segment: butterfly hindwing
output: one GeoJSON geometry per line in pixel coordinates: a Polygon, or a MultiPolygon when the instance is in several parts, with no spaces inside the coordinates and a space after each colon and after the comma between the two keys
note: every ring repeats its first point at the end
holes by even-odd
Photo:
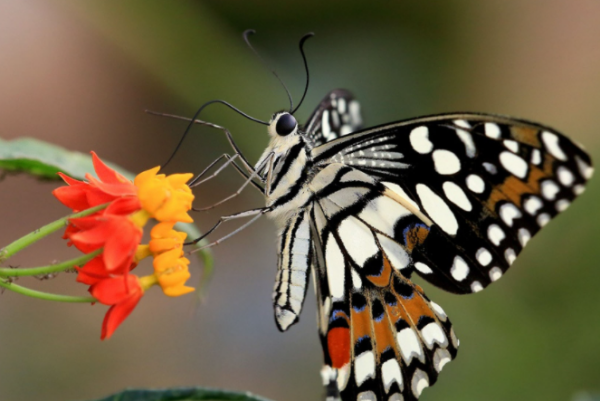
{"type": "Polygon", "coordinates": [[[455,293],[467,293],[479,291],[503,275],[528,241],[544,225],[566,207],[583,189],[592,172],[589,156],[571,141],[552,129],[519,120],[481,114],[456,114],[410,120],[359,132],[332,141],[312,150],[315,165],[341,164],[361,171],[373,180],[382,184],[414,214],[420,217],[413,227],[395,237],[398,242],[415,247],[412,256],[416,272],[437,286],[455,293]],[[425,226],[430,226],[426,240],[420,242],[418,233],[425,226]]]}
{"type": "Polygon", "coordinates": [[[327,94],[305,124],[302,130],[312,143],[314,147],[342,136],[347,135],[360,129],[362,125],[362,120],[359,103],[349,91],[341,89],[336,89],[327,94]]]}
{"type": "Polygon", "coordinates": [[[408,280],[414,268],[410,255],[418,244],[424,241],[430,227],[410,211],[410,204],[404,205],[383,185],[365,173],[341,164],[330,164],[313,179],[310,187],[315,194],[315,200],[310,208],[315,251],[313,262],[318,303],[319,329],[325,357],[324,379],[330,399],[355,400],[416,400],[423,388],[434,383],[441,368],[455,357],[458,344],[448,319],[440,307],[430,302],[419,288],[408,280]],[[407,244],[397,240],[409,229],[414,230],[407,244]]]}

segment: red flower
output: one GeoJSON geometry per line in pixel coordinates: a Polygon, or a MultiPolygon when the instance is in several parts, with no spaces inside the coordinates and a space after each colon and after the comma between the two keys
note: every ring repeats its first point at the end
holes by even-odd
{"type": "Polygon", "coordinates": [[[89,291],[100,303],[111,306],[104,318],[101,335],[102,340],[110,338],[113,333],[118,327],[129,315],[133,310],[143,295],[144,291],[137,276],[129,274],[127,276],[103,279],[90,287],[89,291]]]}
{"type": "Polygon", "coordinates": [[[58,200],[66,206],[77,212],[106,203],[110,202],[118,198],[128,196],[136,196],[137,190],[133,183],[115,171],[104,164],[94,152],[91,151],[94,168],[100,180],[94,178],[90,174],[86,174],[86,178],[89,182],[79,181],[59,172],[60,177],[69,185],[55,189],[53,193],[58,200]]]}

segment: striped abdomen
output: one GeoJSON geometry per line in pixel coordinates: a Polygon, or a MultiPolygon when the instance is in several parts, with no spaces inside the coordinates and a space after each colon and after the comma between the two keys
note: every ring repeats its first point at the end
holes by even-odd
{"type": "Polygon", "coordinates": [[[286,225],[279,235],[278,271],[273,294],[276,324],[281,331],[285,331],[288,327],[296,322],[301,311],[307,289],[309,272],[312,255],[312,246],[309,213],[305,211],[301,211],[288,221],[286,225]]]}

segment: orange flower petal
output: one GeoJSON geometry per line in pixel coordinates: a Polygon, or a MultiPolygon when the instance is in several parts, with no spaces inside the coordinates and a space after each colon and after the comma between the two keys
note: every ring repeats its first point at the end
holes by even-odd
{"type": "Polygon", "coordinates": [[[91,152],[94,168],[96,173],[102,182],[115,184],[122,183],[126,183],[130,182],[126,178],[109,167],[100,159],[94,151],[91,152]]]}

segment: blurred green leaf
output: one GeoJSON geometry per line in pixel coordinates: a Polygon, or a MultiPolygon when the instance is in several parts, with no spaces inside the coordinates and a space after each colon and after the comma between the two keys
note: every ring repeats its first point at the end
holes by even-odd
{"type": "MultiPolygon", "coordinates": [[[[78,179],[83,179],[86,172],[93,172],[93,167],[90,155],[68,150],[59,146],[31,138],[21,138],[8,141],[0,138],[0,169],[11,172],[24,172],[43,179],[59,180],[57,172],[61,171],[68,175],[78,179]]],[[[129,178],[133,178],[133,175],[116,166],[108,164],[129,178]]]]}
{"type": "Polygon", "coordinates": [[[195,401],[199,400],[212,401],[230,400],[231,401],[270,401],[266,399],[252,394],[248,392],[238,392],[216,389],[196,387],[183,387],[181,388],[159,389],[154,390],[140,389],[128,389],[121,392],[95,401],[195,401]]]}
{"type": "MultiPolygon", "coordinates": [[[[20,173],[26,173],[44,179],[59,180],[58,172],[62,172],[76,179],[84,179],[86,174],[94,171],[91,155],[69,150],[53,144],[31,138],[21,138],[8,141],[0,138],[0,169],[11,172],[20,173]]],[[[201,298],[205,291],[213,270],[213,259],[210,251],[206,249],[198,252],[198,257],[204,267],[202,281],[200,288],[199,295],[201,298]]],[[[201,233],[195,225],[178,223],[175,227],[188,234],[188,239],[194,239],[200,237],[201,233]]],[[[108,165],[129,179],[133,179],[134,174],[108,161],[108,165]]],[[[198,249],[204,243],[193,245],[198,249]]]]}

